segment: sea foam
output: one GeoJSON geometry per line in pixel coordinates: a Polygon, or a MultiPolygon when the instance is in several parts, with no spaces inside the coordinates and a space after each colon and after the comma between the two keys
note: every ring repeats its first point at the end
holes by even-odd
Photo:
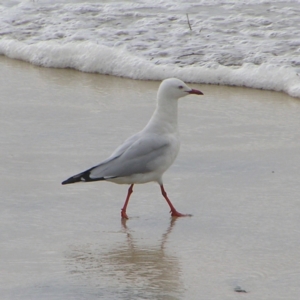
{"type": "Polygon", "coordinates": [[[24,60],[39,66],[58,68],[72,68],[85,72],[92,72],[145,80],[161,80],[168,77],[178,77],[188,82],[214,84],[243,86],[284,92],[294,97],[300,97],[300,41],[298,37],[300,18],[297,3],[291,2],[288,7],[280,2],[265,3],[257,2],[233,4],[229,1],[221,1],[211,4],[194,1],[188,3],[156,1],[150,5],[147,1],[132,2],[84,3],[60,3],[24,1],[9,5],[4,1],[0,7],[0,33],[2,37],[0,41],[0,54],[16,59],[24,60]],[[189,12],[189,18],[192,31],[188,26],[185,12],[189,12]]]}

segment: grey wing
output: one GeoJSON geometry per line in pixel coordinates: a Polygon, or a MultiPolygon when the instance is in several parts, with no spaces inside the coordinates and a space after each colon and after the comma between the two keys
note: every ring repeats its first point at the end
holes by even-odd
{"type": "Polygon", "coordinates": [[[138,132],[138,133],[130,137],[123,142],[110,156],[107,160],[110,160],[116,157],[121,155],[130,147],[138,140],[140,139],[141,133],[142,132],[138,132]]]}
{"type": "Polygon", "coordinates": [[[123,146],[125,143],[117,149],[109,159],[94,168],[90,169],[90,179],[105,178],[103,179],[129,176],[135,174],[144,174],[155,170],[163,163],[170,146],[170,143],[167,139],[156,136],[137,137],[135,141],[129,145],[123,146]]]}

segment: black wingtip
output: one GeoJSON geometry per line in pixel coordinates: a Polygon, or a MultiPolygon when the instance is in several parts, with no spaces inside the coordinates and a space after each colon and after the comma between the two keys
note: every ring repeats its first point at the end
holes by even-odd
{"type": "Polygon", "coordinates": [[[66,180],[61,183],[63,185],[70,184],[81,181],[80,178],[78,178],[70,177],[70,178],[66,180]]]}
{"type": "Polygon", "coordinates": [[[90,178],[90,170],[92,169],[90,169],[86,171],[78,174],[69,178],[61,183],[62,185],[71,184],[78,182],[84,182],[101,181],[106,179],[104,177],[96,178],[90,178]]]}
{"type": "Polygon", "coordinates": [[[88,180],[89,178],[89,171],[85,171],[85,172],[80,173],[69,178],[61,183],[63,185],[70,184],[78,182],[83,182],[88,180]]]}

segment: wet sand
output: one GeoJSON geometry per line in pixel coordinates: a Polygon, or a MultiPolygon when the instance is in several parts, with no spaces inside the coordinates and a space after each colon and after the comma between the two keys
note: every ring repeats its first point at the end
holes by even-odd
{"type": "Polygon", "coordinates": [[[158,82],[145,82],[74,71],[41,68],[0,56],[1,105],[0,124],[1,146],[0,151],[1,189],[0,289],[1,299],[223,299],[298,299],[300,294],[300,217],[299,192],[300,138],[299,129],[300,101],[281,93],[240,88],[190,84],[204,92],[204,97],[190,96],[180,100],[179,115],[182,144],[179,156],[164,178],[166,189],[176,208],[183,213],[192,213],[194,217],[171,220],[168,208],[155,183],[136,186],[128,209],[129,221],[121,223],[120,212],[128,187],[105,182],[60,186],[61,181],[105,159],[127,137],[143,128],[154,110],[158,82]]]}

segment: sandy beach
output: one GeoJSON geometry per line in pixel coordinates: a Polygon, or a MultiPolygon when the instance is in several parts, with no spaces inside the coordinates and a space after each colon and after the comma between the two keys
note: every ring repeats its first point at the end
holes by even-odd
{"type": "Polygon", "coordinates": [[[190,96],[181,100],[179,106],[179,122],[182,146],[176,162],[164,176],[165,187],[174,205],[181,213],[193,213],[192,217],[173,220],[157,185],[153,183],[136,186],[128,209],[129,221],[121,223],[120,212],[128,187],[105,182],[61,186],[61,181],[102,161],[126,138],[143,128],[154,110],[156,93],[159,83],[155,81],[138,81],[103,75],[83,73],[69,69],[40,68],[27,63],[0,56],[0,91],[1,111],[0,128],[1,144],[0,151],[1,189],[0,290],[1,299],[15,300],[66,299],[232,299],[300,299],[300,216],[299,194],[300,136],[299,131],[300,100],[281,93],[243,88],[190,84],[204,93],[204,97],[190,96]]]}

